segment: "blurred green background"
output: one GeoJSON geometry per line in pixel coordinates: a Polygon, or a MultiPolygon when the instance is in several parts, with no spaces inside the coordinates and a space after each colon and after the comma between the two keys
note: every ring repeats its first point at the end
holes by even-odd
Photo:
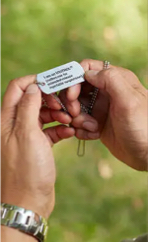
{"type": "MultiPolygon", "coordinates": [[[[18,0],[2,0],[2,97],[10,80],[16,77],[34,73],[38,73],[73,60],[80,61],[85,58],[90,58],[102,60],[106,59],[111,61],[112,64],[122,66],[130,69],[136,73],[144,85],[146,85],[146,64],[147,30],[146,26],[147,12],[147,0],[109,0],[105,1],[101,0],[26,0],[22,1],[18,0]]],[[[146,223],[146,215],[147,193],[146,189],[147,181],[147,174],[135,171],[115,159],[99,141],[91,142],[87,142],[86,156],[82,158],[78,158],[76,154],[77,144],[77,140],[73,138],[56,145],[54,149],[57,169],[56,196],[56,204],[55,209],[50,219],[50,227],[47,241],[54,242],[108,242],[118,242],[127,237],[133,237],[139,234],[146,232],[147,228],[146,223]]]]}

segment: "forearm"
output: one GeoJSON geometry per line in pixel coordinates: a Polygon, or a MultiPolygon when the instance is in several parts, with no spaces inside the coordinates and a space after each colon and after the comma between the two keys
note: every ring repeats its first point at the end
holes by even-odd
{"type": "Polygon", "coordinates": [[[18,241],[25,242],[38,242],[36,241],[38,240],[33,237],[29,235],[19,231],[19,230],[4,226],[1,226],[1,241],[4,242],[14,242],[18,241]]]}

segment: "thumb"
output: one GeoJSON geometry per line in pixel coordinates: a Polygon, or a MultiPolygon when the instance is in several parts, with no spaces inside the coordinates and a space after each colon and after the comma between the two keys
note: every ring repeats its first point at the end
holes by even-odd
{"type": "Polygon", "coordinates": [[[28,86],[25,92],[18,105],[16,121],[16,125],[18,122],[19,126],[21,124],[22,127],[30,126],[34,126],[37,124],[38,126],[38,121],[41,104],[41,93],[37,85],[36,84],[32,84],[28,86]]]}
{"type": "Polygon", "coordinates": [[[91,70],[86,72],[85,75],[85,79],[92,85],[100,89],[105,91],[109,94],[112,99],[112,100],[116,100],[116,101],[121,99],[121,94],[123,99],[124,96],[124,98],[128,96],[126,95],[129,95],[129,85],[127,89],[127,83],[126,83],[124,78],[118,69],[119,68],[110,68],[110,69],[99,71],[101,72],[91,70]]]}

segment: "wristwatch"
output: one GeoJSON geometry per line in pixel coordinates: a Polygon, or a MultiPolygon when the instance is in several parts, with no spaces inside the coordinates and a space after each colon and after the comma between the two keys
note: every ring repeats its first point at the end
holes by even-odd
{"type": "Polygon", "coordinates": [[[22,208],[12,205],[4,203],[1,203],[1,224],[10,227],[15,228],[22,232],[26,233],[36,238],[39,242],[43,242],[45,239],[47,234],[48,228],[48,224],[45,218],[42,217],[30,210],[25,210],[27,209],[22,208]]]}

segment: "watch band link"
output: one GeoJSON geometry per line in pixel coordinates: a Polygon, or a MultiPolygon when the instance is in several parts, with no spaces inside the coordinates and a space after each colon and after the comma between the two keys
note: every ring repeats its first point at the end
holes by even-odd
{"type": "Polygon", "coordinates": [[[39,242],[43,242],[45,240],[47,233],[48,229],[48,225],[46,219],[45,219],[32,211],[12,205],[4,203],[2,203],[1,206],[1,224],[10,227],[15,228],[22,232],[26,233],[35,237],[39,242]]]}

